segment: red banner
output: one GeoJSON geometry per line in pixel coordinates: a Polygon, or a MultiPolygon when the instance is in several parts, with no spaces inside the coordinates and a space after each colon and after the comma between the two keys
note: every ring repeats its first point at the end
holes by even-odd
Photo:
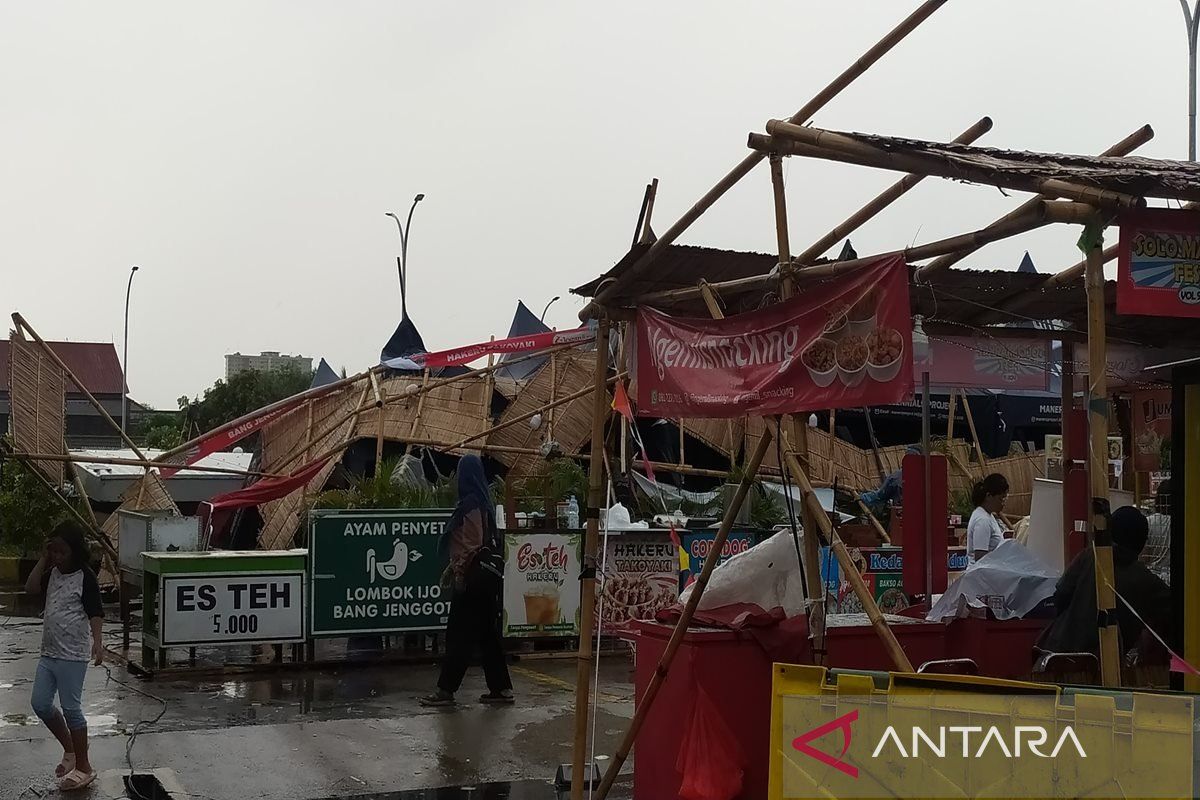
{"type": "Polygon", "coordinates": [[[719,320],[674,318],[653,310],[639,309],[636,324],[636,411],[640,416],[717,418],[806,412],[812,410],[897,403],[913,390],[912,349],[907,267],[902,257],[889,256],[853,272],[808,288],[792,299],[760,310],[719,320]]]}
{"type": "Polygon", "coordinates": [[[1139,390],[1135,391],[1131,402],[1134,470],[1139,471],[1156,471],[1160,469],[1162,442],[1171,438],[1172,414],[1172,391],[1168,388],[1139,390]]]}
{"type": "Polygon", "coordinates": [[[506,354],[523,355],[560,345],[582,343],[593,340],[595,333],[586,326],[566,331],[553,331],[490,341],[452,349],[414,355],[387,360],[384,365],[398,369],[419,369],[466,365],[489,354],[502,355],[506,354]]]}
{"type": "Polygon", "coordinates": [[[1200,318],[1200,212],[1177,209],[1141,209],[1123,213],[1120,217],[1117,293],[1117,313],[1158,316],[1200,318]]]}
{"type": "Polygon", "coordinates": [[[167,462],[160,470],[161,477],[165,479],[210,455],[231,446],[275,420],[297,408],[306,398],[297,398],[295,401],[265,412],[240,424],[210,434],[182,455],[182,462],[167,462]]]}

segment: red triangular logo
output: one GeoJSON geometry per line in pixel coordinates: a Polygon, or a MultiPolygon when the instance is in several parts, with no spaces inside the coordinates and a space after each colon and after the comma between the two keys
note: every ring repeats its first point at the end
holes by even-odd
{"type": "Polygon", "coordinates": [[[840,759],[848,752],[852,737],[852,723],[858,719],[859,711],[854,710],[818,727],[812,729],[793,740],[792,745],[794,749],[842,772],[853,778],[858,778],[858,769],[840,759]],[[811,747],[808,743],[836,730],[841,730],[843,740],[841,752],[835,757],[811,747]]]}

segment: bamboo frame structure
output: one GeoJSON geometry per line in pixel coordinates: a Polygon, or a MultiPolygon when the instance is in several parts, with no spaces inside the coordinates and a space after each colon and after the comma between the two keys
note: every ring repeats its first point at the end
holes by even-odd
{"type": "Polygon", "coordinates": [[[599,545],[599,519],[605,496],[604,488],[607,465],[604,456],[604,430],[608,415],[605,408],[608,341],[610,322],[601,319],[597,332],[597,356],[595,361],[593,385],[587,390],[593,394],[593,406],[589,474],[588,502],[581,581],[580,626],[575,699],[575,720],[571,790],[572,800],[582,800],[584,785],[582,779],[590,716],[589,691],[595,653],[592,640],[595,623],[595,604],[597,557],[599,545]]]}
{"type": "Polygon", "coordinates": [[[980,465],[981,470],[986,470],[987,466],[987,460],[982,450],[969,401],[966,391],[962,390],[964,414],[966,418],[971,436],[977,459],[980,465]]]}
{"type": "Polygon", "coordinates": [[[29,334],[44,352],[63,372],[66,377],[72,381],[93,407],[113,430],[117,432],[124,443],[136,454],[138,458],[145,459],[144,454],[131,439],[112,418],[94,396],[40,336],[19,313],[13,312],[12,319],[17,328],[29,334]]]}
{"type": "MultiPolygon", "coordinates": [[[[1039,205],[1027,215],[966,233],[928,243],[851,260],[814,265],[797,264],[793,258],[791,266],[775,274],[758,275],[715,283],[706,283],[707,290],[734,293],[761,289],[771,285],[790,273],[806,278],[825,278],[847,273],[876,263],[882,258],[889,256],[901,256],[911,263],[968,247],[978,246],[1021,234],[1052,223],[1080,224],[1095,211],[1090,205],[1070,201],[1039,201],[1039,205]]],[[[640,305],[670,304],[695,299],[704,295],[700,286],[650,292],[639,296],[630,302],[640,305]]]]}
{"type": "MultiPolygon", "coordinates": [[[[766,129],[770,137],[765,139],[752,134],[750,138],[751,146],[756,149],[818,158],[906,172],[917,172],[957,179],[963,178],[938,158],[922,155],[892,153],[840,133],[812,127],[805,127],[783,120],[768,120],[766,129]]],[[[992,185],[1072,200],[1107,209],[1135,208],[1145,206],[1143,198],[1105,189],[1099,189],[1060,179],[1046,179],[1018,174],[1005,174],[992,185]]]]}
{"type": "MultiPolygon", "coordinates": [[[[1089,360],[1087,405],[1090,440],[1089,463],[1091,494],[1094,503],[1108,499],[1108,406],[1106,369],[1102,366],[1107,363],[1106,352],[1103,267],[1101,233],[1104,223],[1098,216],[1094,223],[1093,236],[1085,251],[1088,318],[1088,340],[1089,360]]],[[[1119,686],[1121,662],[1116,619],[1117,608],[1111,534],[1104,514],[1094,513],[1094,536],[1093,540],[1097,604],[1100,619],[1099,626],[1101,681],[1104,686],[1119,686]]]]}
{"type": "MultiPolygon", "coordinates": [[[[632,282],[643,275],[651,263],[729,190],[751,171],[764,157],[762,153],[751,153],[745,157],[708,192],[654,242],[652,246],[635,263],[621,280],[603,287],[579,315],[580,319],[589,319],[594,315],[596,308],[604,306],[620,284],[632,282]]],[[[793,123],[803,124],[906,37],[944,4],[947,0],[926,0],[922,4],[819,92],[788,120],[793,123]]]]}
{"type": "MultiPolygon", "coordinates": [[[[795,259],[801,263],[810,263],[819,258],[834,245],[877,215],[921,182],[927,177],[924,173],[908,173],[874,198],[799,254],[795,259]]],[[[954,139],[952,141],[959,144],[972,144],[994,127],[990,117],[984,116],[954,139]]]]}
{"type": "MultiPolygon", "coordinates": [[[[1101,153],[1100,157],[1118,157],[1128,155],[1152,139],[1155,135],[1152,127],[1146,124],[1101,153]]],[[[971,254],[973,250],[966,249],[941,256],[918,270],[918,278],[925,279],[935,273],[952,266],[971,254]]],[[[1029,200],[995,221],[999,222],[1026,212],[1038,200],[1053,199],[1043,194],[1029,200]]],[[[1115,258],[1115,247],[1113,255],[1115,258]]]]}
{"type": "MultiPolygon", "coordinates": [[[[713,544],[706,557],[701,572],[692,585],[690,594],[650,681],[636,705],[636,711],[611,761],[595,794],[596,800],[604,800],[630,753],[635,740],[669,672],[672,663],[694,616],[730,531],[753,482],[772,439],[772,434],[767,427],[750,459],[733,498],[715,535],[713,544]]],[[[585,744],[578,736],[578,715],[577,728],[574,777],[582,774],[582,756],[585,744]]],[[[579,800],[583,797],[583,782],[572,779],[572,799],[579,800]]]]}
{"type": "MultiPolygon", "coordinates": [[[[41,453],[21,453],[21,457],[34,461],[51,461],[75,465],[82,464],[93,464],[141,467],[147,469],[157,469],[163,467],[161,463],[146,459],[99,456],[65,455],[41,453]]],[[[190,465],[185,468],[187,471],[261,478],[276,478],[284,476],[276,473],[240,469],[229,467],[211,467],[190,465]]]]}

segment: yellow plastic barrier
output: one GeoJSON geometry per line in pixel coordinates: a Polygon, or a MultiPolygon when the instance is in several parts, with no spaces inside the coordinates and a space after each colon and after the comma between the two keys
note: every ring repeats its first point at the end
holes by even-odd
{"type": "Polygon", "coordinates": [[[776,665],[773,679],[770,800],[809,798],[1124,798],[1193,798],[1193,696],[1134,693],[1124,696],[1076,694],[1066,697],[1058,686],[962,676],[890,674],[883,687],[869,674],[840,674],[831,678],[823,667],[776,665]]]}

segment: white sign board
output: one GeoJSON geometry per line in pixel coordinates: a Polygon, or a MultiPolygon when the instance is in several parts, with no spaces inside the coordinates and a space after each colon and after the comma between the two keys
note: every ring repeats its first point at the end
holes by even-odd
{"type": "Polygon", "coordinates": [[[304,640],[304,573],[299,571],[263,574],[224,573],[215,575],[163,575],[160,601],[161,617],[161,646],[166,647],[177,646],[299,642],[304,640]]]}
{"type": "MultiPolygon", "coordinates": [[[[1030,521],[1026,544],[1041,560],[1061,574],[1065,568],[1065,543],[1064,538],[1062,481],[1035,478],[1033,482],[1030,521]]],[[[1126,491],[1109,489],[1109,501],[1113,509],[1133,504],[1133,494],[1126,491]]]]}

